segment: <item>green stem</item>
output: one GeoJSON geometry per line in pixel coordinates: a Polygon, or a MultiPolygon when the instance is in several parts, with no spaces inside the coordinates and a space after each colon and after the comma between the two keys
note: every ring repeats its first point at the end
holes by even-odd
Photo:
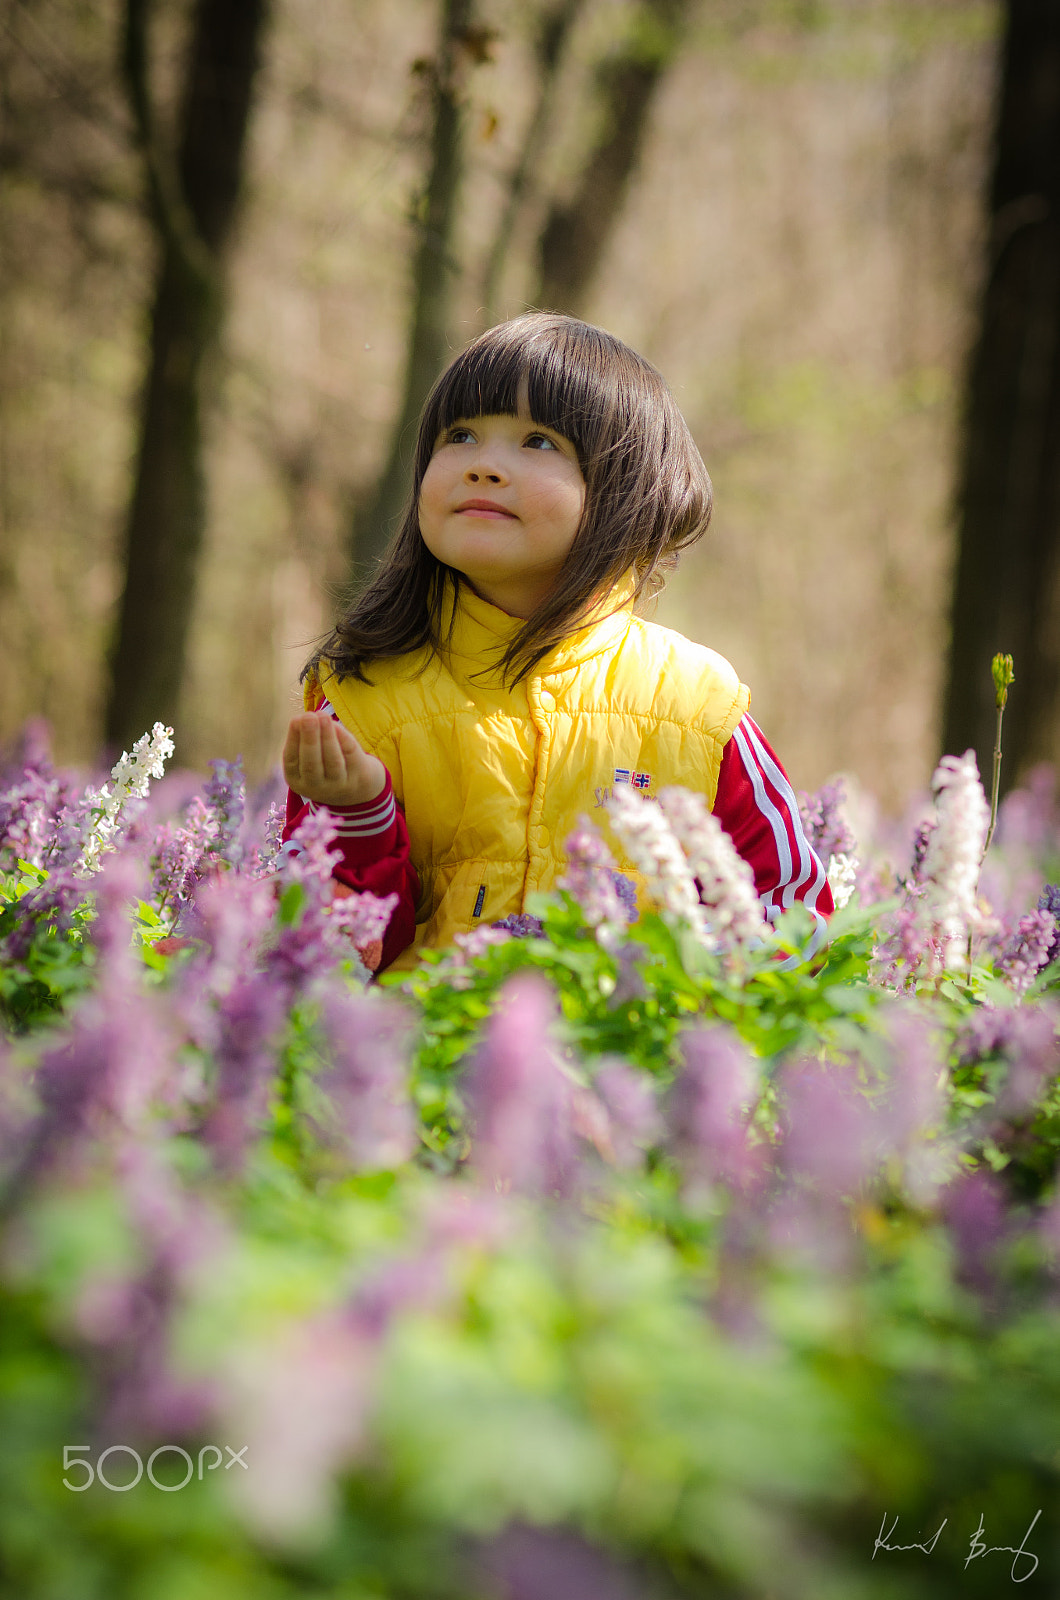
{"type": "Polygon", "coordinates": [[[998,705],[996,713],[995,739],[993,755],[991,803],[990,819],[981,859],[985,859],[995,830],[997,818],[1002,752],[1001,740],[1004,705],[998,705]]]}

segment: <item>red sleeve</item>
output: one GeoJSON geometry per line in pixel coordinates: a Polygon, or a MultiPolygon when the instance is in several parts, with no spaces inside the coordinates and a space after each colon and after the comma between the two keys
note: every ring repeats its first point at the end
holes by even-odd
{"type": "Polygon", "coordinates": [[[326,808],[335,820],[335,834],[330,845],[341,847],[343,855],[331,874],[341,887],[336,893],[369,892],[380,898],[396,892],[399,898],[384,936],[381,951],[360,952],[372,970],[383,971],[413,940],[415,932],[415,912],[420,894],[419,878],[409,856],[409,840],[404,814],[396,803],[389,774],[382,793],[371,801],[348,807],[321,808],[288,790],[286,821],[281,840],[286,844],[302,820],[312,812],[326,808]]]}
{"type": "Polygon", "coordinates": [[[835,909],[825,869],[806,835],[795,796],[781,763],[749,715],[744,715],[724,750],[713,811],[744,859],[751,865],[767,919],[774,921],[797,900],[813,915],[817,929],[805,956],[812,955],[824,939],[826,918],[835,909]]]}

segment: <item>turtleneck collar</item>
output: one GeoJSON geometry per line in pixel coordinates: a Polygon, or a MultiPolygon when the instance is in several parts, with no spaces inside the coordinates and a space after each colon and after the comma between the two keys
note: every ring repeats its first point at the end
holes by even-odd
{"type": "MultiPolygon", "coordinates": [[[[523,619],[513,617],[474,593],[464,582],[457,593],[453,584],[447,585],[442,618],[442,636],[444,640],[455,605],[452,633],[444,654],[462,665],[473,660],[478,669],[495,662],[510,644],[523,625],[523,619]]],[[[588,621],[551,649],[534,668],[533,677],[540,677],[574,668],[592,657],[615,647],[627,631],[631,620],[634,583],[631,577],[619,583],[595,607],[588,621]]]]}

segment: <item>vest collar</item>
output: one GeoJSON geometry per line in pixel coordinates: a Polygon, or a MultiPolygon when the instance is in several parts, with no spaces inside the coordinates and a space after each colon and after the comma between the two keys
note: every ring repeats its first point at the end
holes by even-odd
{"type": "MultiPolygon", "coordinates": [[[[456,594],[451,584],[447,586],[442,617],[443,640],[454,610],[453,629],[446,653],[454,666],[473,663],[476,673],[495,662],[514,638],[522,625],[522,620],[514,618],[477,595],[464,582],[456,594]]],[[[533,678],[546,677],[575,668],[592,657],[615,648],[625,635],[631,622],[634,583],[631,577],[617,584],[595,608],[587,624],[570,634],[543,657],[532,671],[533,678]]]]}

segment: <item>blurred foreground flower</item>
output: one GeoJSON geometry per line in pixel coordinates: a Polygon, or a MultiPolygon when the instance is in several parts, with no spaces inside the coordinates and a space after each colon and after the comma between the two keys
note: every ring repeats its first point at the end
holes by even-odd
{"type": "Polygon", "coordinates": [[[754,1062],[742,1040],[731,1030],[721,1025],[710,1028],[689,1029],[682,1037],[683,1066],[670,1093],[667,1110],[671,1144],[690,1186],[720,1183],[736,1189],[746,1186],[760,1169],[759,1153],[750,1140],[747,1118],[759,1085],[754,1062]]]}
{"type": "Polygon", "coordinates": [[[550,1036],[556,1020],[552,997],[546,985],[532,974],[520,974],[504,985],[471,1069],[468,1094],[473,1130],[472,1166],[488,1184],[519,1193],[549,1195],[566,1192],[572,1181],[575,1157],[571,1116],[571,1085],[558,1063],[550,1036]]]}
{"type": "Polygon", "coordinates": [[[409,1097],[408,1070],[409,1024],[403,1010],[378,996],[348,991],[337,986],[329,989],[322,1006],[322,1028],[329,1047],[329,1063],[318,1080],[334,1111],[324,1135],[336,1139],[345,1162],[355,1171],[393,1169],[409,1159],[418,1140],[409,1097]]]}

